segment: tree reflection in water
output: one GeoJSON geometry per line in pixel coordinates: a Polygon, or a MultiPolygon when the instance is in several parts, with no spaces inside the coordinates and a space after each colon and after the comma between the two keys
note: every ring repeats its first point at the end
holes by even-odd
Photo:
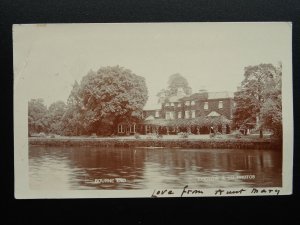
{"type": "Polygon", "coordinates": [[[223,149],[175,149],[117,148],[79,147],[58,147],[30,146],[29,151],[29,156],[30,188],[35,189],[141,189],[166,188],[182,188],[187,184],[192,188],[247,187],[278,187],[282,186],[282,156],[280,152],[267,150],[245,150],[223,149]],[[255,179],[236,179],[236,176],[243,175],[255,175],[255,179]],[[121,182],[116,180],[116,178],[122,178],[121,182]]]}

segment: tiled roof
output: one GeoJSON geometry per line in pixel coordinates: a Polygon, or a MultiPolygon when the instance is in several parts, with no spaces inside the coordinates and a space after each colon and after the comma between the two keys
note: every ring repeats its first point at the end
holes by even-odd
{"type": "Polygon", "coordinates": [[[154,120],[155,119],[153,115],[148,116],[145,120],[145,121],[154,120]]]}

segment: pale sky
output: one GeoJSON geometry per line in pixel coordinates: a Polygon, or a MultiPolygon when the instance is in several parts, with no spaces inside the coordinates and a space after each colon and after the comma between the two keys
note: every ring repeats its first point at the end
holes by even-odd
{"type": "Polygon", "coordinates": [[[119,65],[127,68],[136,74],[145,77],[149,95],[149,99],[145,108],[156,108],[157,100],[156,93],[160,90],[167,87],[167,81],[169,76],[175,73],[179,73],[187,79],[194,93],[204,86],[208,91],[234,91],[243,79],[244,67],[264,63],[271,63],[276,64],[281,61],[284,68],[286,56],[290,56],[290,42],[287,38],[286,32],[290,29],[291,24],[287,23],[151,23],[129,24],[59,24],[37,25],[14,25],[13,30],[14,64],[14,72],[15,88],[26,88],[25,101],[34,98],[43,98],[48,106],[59,99],[66,102],[75,80],[79,81],[91,70],[97,70],[101,67],[119,65]]]}

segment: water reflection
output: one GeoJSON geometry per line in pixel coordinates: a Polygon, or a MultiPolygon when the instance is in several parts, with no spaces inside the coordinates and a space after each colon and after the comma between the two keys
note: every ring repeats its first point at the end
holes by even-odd
{"type": "Polygon", "coordinates": [[[177,188],[181,188],[187,184],[192,188],[242,187],[277,187],[282,186],[282,157],[280,152],[263,150],[242,150],[198,149],[155,149],[135,148],[137,149],[123,148],[73,147],[56,147],[30,146],[29,153],[30,187],[34,189],[129,189],[177,188]],[[236,176],[255,175],[255,179],[243,179],[236,176]],[[122,178],[121,182],[116,180],[116,178],[122,178]]]}

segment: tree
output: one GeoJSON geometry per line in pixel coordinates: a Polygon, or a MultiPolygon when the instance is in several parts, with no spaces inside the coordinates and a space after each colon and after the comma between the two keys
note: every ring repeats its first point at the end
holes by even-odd
{"type": "Polygon", "coordinates": [[[61,119],[61,122],[60,127],[63,135],[80,135],[86,133],[85,127],[83,123],[84,113],[84,107],[82,103],[82,98],[79,96],[80,86],[76,80],[73,85],[72,89],[67,101],[66,111],[65,112],[61,119]]]}
{"type": "Polygon", "coordinates": [[[190,95],[192,92],[192,90],[188,83],[188,82],[185,77],[184,77],[178,73],[175,74],[171,75],[168,80],[168,85],[167,89],[162,89],[158,94],[157,92],[158,101],[159,103],[163,103],[169,97],[177,95],[179,90],[183,90],[183,94],[190,95]]]}
{"type": "Polygon", "coordinates": [[[279,135],[282,122],[281,119],[281,86],[282,66],[280,65],[276,67],[271,64],[261,64],[254,66],[249,66],[245,68],[244,79],[241,84],[241,90],[235,93],[236,108],[234,114],[234,122],[237,127],[243,126],[247,126],[247,124],[256,124],[256,128],[260,130],[260,137],[263,137],[263,129],[266,128],[271,129],[275,135],[279,135]]]}
{"type": "Polygon", "coordinates": [[[186,95],[190,95],[192,92],[191,86],[190,88],[188,82],[183,76],[178,73],[177,73],[170,76],[168,82],[168,89],[169,93],[171,96],[176,95],[179,88],[182,88],[184,92],[186,95]]]}
{"type": "Polygon", "coordinates": [[[53,133],[61,134],[61,121],[66,111],[66,104],[62,101],[56,101],[49,106],[47,113],[47,119],[49,126],[48,130],[53,133]]]}
{"type": "Polygon", "coordinates": [[[280,63],[276,71],[275,76],[273,76],[273,79],[269,79],[264,90],[265,100],[263,104],[261,112],[263,121],[265,127],[272,130],[275,136],[280,137],[282,136],[282,91],[281,93],[282,87],[282,66],[280,63]]]}
{"type": "Polygon", "coordinates": [[[47,108],[44,104],[44,100],[40,98],[38,99],[31,99],[28,103],[28,127],[29,135],[33,134],[34,133],[47,132],[47,122],[45,121],[45,117],[47,114],[47,108]]]}
{"type": "Polygon", "coordinates": [[[107,67],[101,67],[97,72],[90,71],[82,80],[80,84],[81,85],[75,84],[68,100],[68,109],[66,115],[71,114],[72,116],[68,118],[64,115],[64,120],[69,119],[68,123],[76,127],[74,120],[79,121],[83,127],[82,128],[88,132],[98,132],[103,131],[103,126],[110,125],[114,130],[120,121],[132,121],[140,119],[142,116],[142,110],[148,98],[148,92],[144,78],[133,73],[129,70],[119,66],[107,67]]]}

